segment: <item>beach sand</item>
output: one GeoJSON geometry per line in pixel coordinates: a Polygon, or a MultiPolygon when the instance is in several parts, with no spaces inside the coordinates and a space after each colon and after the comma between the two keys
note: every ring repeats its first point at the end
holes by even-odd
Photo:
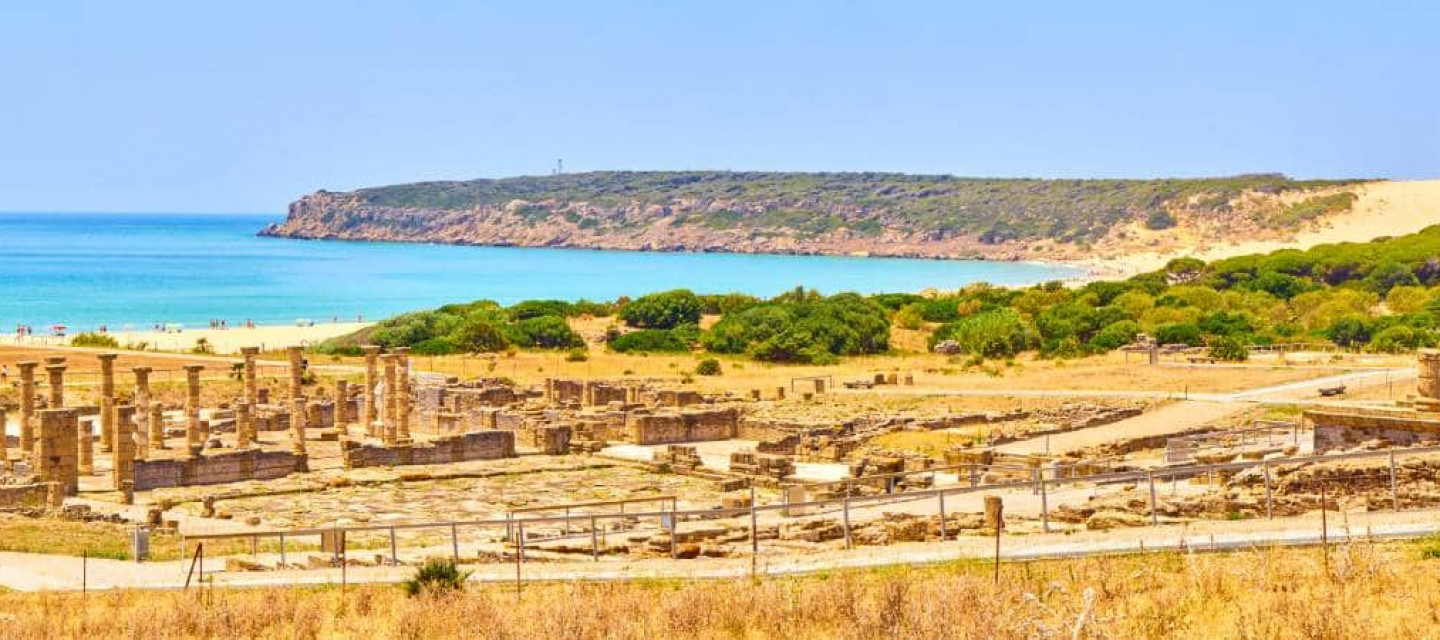
{"type": "Polygon", "coordinates": [[[1365,242],[1384,236],[1395,236],[1413,233],[1440,222],[1440,180],[1374,182],[1351,188],[1359,196],[1351,211],[1327,218],[1320,226],[1298,230],[1292,238],[1267,240],[1233,239],[1229,242],[1204,244],[1204,240],[1193,238],[1183,244],[1200,249],[1161,252],[1132,250],[1116,256],[1098,256],[1090,260],[1068,263],[1088,270],[1087,280],[1121,279],[1162,268],[1170,259],[1192,255],[1208,262],[1229,257],[1270,252],[1282,249],[1305,249],[1322,244],[1342,242],[1365,242]]]}
{"type": "MultiPolygon", "coordinates": [[[[243,346],[258,346],[265,352],[291,346],[309,346],[329,338],[340,336],[366,327],[371,323],[320,323],[306,327],[291,325],[258,325],[253,328],[210,329],[206,328],[185,329],[178,332],[163,332],[151,330],[113,332],[109,334],[123,346],[147,343],[146,349],[165,351],[189,351],[195,347],[197,340],[204,338],[216,354],[236,354],[243,346]]],[[[17,341],[13,334],[0,335],[0,344],[37,345],[63,345],[69,343],[49,336],[36,336],[17,341]]]]}

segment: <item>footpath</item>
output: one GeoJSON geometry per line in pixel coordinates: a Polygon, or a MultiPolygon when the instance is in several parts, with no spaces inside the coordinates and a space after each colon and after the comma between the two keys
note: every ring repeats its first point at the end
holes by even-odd
{"type": "MultiPolygon", "coordinates": [[[[1280,546],[1344,545],[1420,538],[1440,533],[1439,510],[1402,512],[1328,513],[1328,525],[1322,534],[1320,514],[1238,523],[1201,522],[1115,530],[1003,536],[1001,562],[1012,562],[1138,553],[1244,551],[1280,546]]],[[[531,562],[517,567],[519,578],[526,583],[652,579],[725,579],[755,575],[780,576],[897,565],[916,565],[965,560],[983,561],[994,557],[994,538],[968,535],[948,542],[909,543],[802,554],[766,552],[763,546],[758,556],[686,560],[667,559],[531,562]]],[[[47,555],[0,552],[0,586],[17,591],[68,591],[121,589],[183,589],[191,561],[138,562],[47,555]]],[[[206,585],[242,588],[394,583],[411,577],[413,567],[361,567],[268,571],[225,571],[223,559],[209,558],[203,574],[206,585]]],[[[516,563],[464,564],[463,568],[474,572],[469,580],[479,583],[514,583],[518,577],[516,563]]],[[[448,547],[412,551],[408,560],[417,560],[427,555],[449,555],[448,547]]],[[[275,557],[263,554],[257,560],[273,563],[275,557]]],[[[200,585],[199,577],[192,577],[191,588],[200,585]]]]}

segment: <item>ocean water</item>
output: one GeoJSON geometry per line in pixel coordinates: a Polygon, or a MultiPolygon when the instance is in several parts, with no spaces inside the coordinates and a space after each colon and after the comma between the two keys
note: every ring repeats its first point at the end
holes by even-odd
{"type": "Polygon", "coordinates": [[[655,253],[289,240],[255,237],[255,232],[282,215],[60,214],[0,213],[0,331],[10,332],[17,323],[31,324],[38,332],[56,322],[80,331],[104,324],[113,330],[167,323],[205,326],[212,317],[234,323],[288,323],[300,319],[374,319],[405,311],[482,298],[508,303],[535,298],[604,300],[681,287],[701,292],[740,292],[769,297],[801,284],[826,292],[853,291],[865,293],[955,288],[978,280],[1011,286],[1072,277],[1079,273],[1067,267],[1026,263],[833,257],[655,253]]]}

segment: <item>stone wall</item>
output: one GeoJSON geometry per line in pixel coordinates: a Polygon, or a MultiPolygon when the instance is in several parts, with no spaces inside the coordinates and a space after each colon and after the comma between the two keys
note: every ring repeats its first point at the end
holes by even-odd
{"type": "Polygon", "coordinates": [[[654,414],[633,413],[628,417],[626,427],[629,442],[642,445],[678,443],[732,439],[736,436],[738,412],[734,409],[711,409],[654,414]]]}
{"type": "Polygon", "coordinates": [[[282,451],[265,451],[254,449],[173,459],[137,460],[134,465],[135,490],[144,490],[168,487],[219,484],[252,480],[263,480],[280,478],[307,468],[308,461],[306,456],[282,451]]]}
{"type": "Polygon", "coordinates": [[[45,506],[49,489],[48,485],[41,483],[35,484],[13,485],[0,485],[0,509],[7,509],[45,506]]]}
{"type": "Polygon", "coordinates": [[[451,463],[472,460],[488,460],[515,457],[515,433],[510,431],[488,430],[438,438],[428,443],[390,446],[366,444],[348,440],[342,443],[345,468],[358,468],[378,466],[451,463]]]}
{"type": "Polygon", "coordinates": [[[516,432],[522,445],[546,455],[560,455],[568,453],[572,434],[571,426],[538,425],[521,429],[516,432]]]}
{"type": "Polygon", "coordinates": [[[703,403],[703,398],[699,392],[691,390],[662,389],[655,392],[655,400],[658,405],[669,407],[680,407],[693,405],[703,403]]]}
{"type": "Polygon", "coordinates": [[[547,379],[545,386],[545,397],[552,405],[559,406],[571,405],[588,406],[602,406],[614,403],[626,404],[633,402],[638,389],[633,385],[623,383],[561,379],[547,379]]]}
{"type": "Polygon", "coordinates": [[[1383,440],[1398,446],[1430,445],[1440,443],[1440,415],[1401,411],[1395,411],[1347,409],[1342,411],[1306,411],[1303,419],[1314,427],[1314,449],[1317,453],[1352,448],[1371,440],[1383,440]]]}
{"type": "Polygon", "coordinates": [[[454,420],[437,419],[437,415],[458,414],[465,417],[459,423],[468,425],[476,424],[484,428],[495,428],[495,416],[501,408],[523,401],[528,395],[509,386],[491,382],[481,381],[476,383],[454,384],[423,384],[415,388],[411,405],[411,432],[435,435],[450,435],[443,430],[447,426],[455,424],[454,420]]]}

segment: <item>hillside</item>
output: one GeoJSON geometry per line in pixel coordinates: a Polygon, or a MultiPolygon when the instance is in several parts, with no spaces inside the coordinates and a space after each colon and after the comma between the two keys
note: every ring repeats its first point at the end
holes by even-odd
{"type": "Polygon", "coordinates": [[[1164,247],[1167,237],[1218,241],[1226,237],[1281,238],[1353,208],[1361,181],[1297,181],[1273,174],[1197,179],[1112,180],[989,179],[878,173],[768,173],[703,171],[697,172],[603,172],[449,182],[428,182],[337,192],[319,191],[291,204],[286,221],[261,232],[276,237],[639,250],[911,256],[919,257],[1076,260],[1093,256],[1094,248],[1126,245],[1133,235],[1147,236],[1143,247],[1164,247]]]}

